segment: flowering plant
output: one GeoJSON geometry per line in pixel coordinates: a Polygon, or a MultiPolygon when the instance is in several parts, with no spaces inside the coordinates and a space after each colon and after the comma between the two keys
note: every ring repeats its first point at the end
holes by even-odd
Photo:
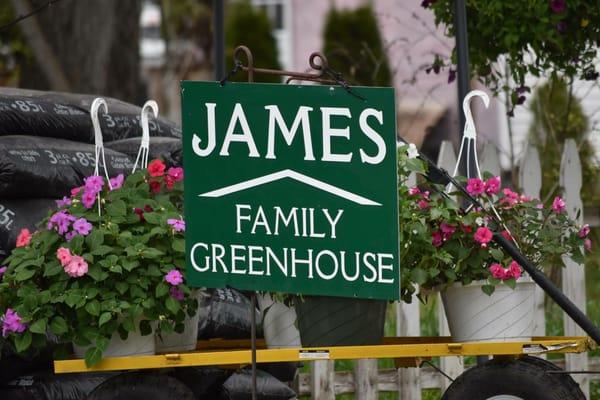
{"type": "Polygon", "coordinates": [[[17,247],[5,262],[0,283],[0,308],[2,335],[13,343],[17,351],[22,352],[31,347],[45,347],[47,333],[53,334],[61,341],[89,347],[85,354],[86,364],[92,365],[99,361],[112,336],[118,333],[124,340],[130,332],[139,330],[144,335],[151,334],[155,325],[162,332],[182,331],[185,314],[193,314],[197,305],[184,281],[181,269],[184,265],[184,237],[185,224],[182,219],[183,199],[182,184],[183,172],[181,168],[167,168],[161,160],[153,160],[147,170],[139,171],[125,178],[121,174],[107,182],[100,176],[90,176],[84,180],[84,186],[71,190],[71,196],[58,201],[58,209],[51,211],[37,232],[22,231],[17,241],[17,247]]]}
{"type": "Polygon", "coordinates": [[[400,198],[400,259],[403,300],[409,302],[418,284],[422,292],[458,282],[466,285],[476,280],[485,280],[482,290],[488,294],[492,294],[497,284],[505,284],[513,288],[523,273],[521,266],[508,255],[492,240],[494,232],[499,232],[507,239],[513,241],[527,258],[540,267],[564,264],[563,256],[568,255],[578,262],[583,262],[583,248],[590,250],[589,225],[579,226],[566,215],[564,201],[557,196],[549,206],[544,206],[537,200],[519,194],[508,188],[502,188],[500,178],[484,173],[485,179],[459,179],[469,194],[477,198],[487,210],[495,208],[503,224],[498,224],[485,210],[474,208],[463,210],[457,201],[462,195],[458,192],[446,194],[442,186],[433,184],[414,186],[406,185],[411,172],[427,173],[427,167],[418,159],[410,157],[410,150],[403,146],[399,150],[400,198]]]}
{"type": "MultiPolygon", "coordinates": [[[[596,63],[597,46],[600,39],[600,8],[597,3],[583,0],[537,0],[521,1],[487,0],[466,2],[468,41],[469,39],[469,60],[474,72],[485,85],[496,92],[512,85],[511,98],[513,106],[522,103],[529,88],[524,86],[527,73],[539,77],[550,71],[571,78],[577,78],[595,81],[599,75],[595,67],[596,63]],[[506,60],[506,70],[498,61],[506,60]]],[[[445,34],[451,37],[455,37],[454,0],[422,0],[422,6],[431,9],[435,16],[435,24],[447,27],[445,34]]],[[[455,78],[456,49],[454,49],[451,60],[445,60],[437,55],[430,69],[438,73],[444,67],[449,66],[449,81],[455,78]]]]}

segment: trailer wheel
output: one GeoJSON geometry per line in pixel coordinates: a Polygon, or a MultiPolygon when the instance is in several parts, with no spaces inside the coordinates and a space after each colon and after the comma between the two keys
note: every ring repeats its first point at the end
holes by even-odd
{"type": "Polygon", "coordinates": [[[87,396],[86,400],[167,400],[171,399],[176,400],[194,400],[195,398],[192,391],[185,385],[176,379],[164,374],[148,373],[128,373],[116,376],[107,380],[98,386],[87,396]]]}
{"type": "Polygon", "coordinates": [[[513,360],[492,360],[482,365],[471,368],[458,377],[449,387],[443,395],[442,400],[585,400],[585,397],[576,382],[568,374],[550,374],[546,372],[560,369],[551,363],[542,359],[527,356],[522,358],[513,360]]]}

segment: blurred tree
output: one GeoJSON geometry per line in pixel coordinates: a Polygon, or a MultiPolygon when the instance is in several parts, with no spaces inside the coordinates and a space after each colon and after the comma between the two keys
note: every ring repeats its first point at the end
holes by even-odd
{"type": "MultiPolygon", "coordinates": [[[[226,67],[229,71],[233,66],[233,50],[239,45],[245,45],[251,50],[254,57],[254,66],[273,69],[280,69],[276,40],[272,34],[270,22],[266,14],[262,11],[253,7],[247,0],[230,2],[226,12],[225,30],[226,50],[226,67]]],[[[255,82],[264,82],[281,83],[281,78],[277,76],[267,75],[259,75],[255,74],[255,82]]],[[[230,80],[241,81],[247,81],[247,73],[239,72],[230,80]]],[[[246,63],[245,59],[241,61],[246,63]]]]}
{"type": "MultiPolygon", "coordinates": [[[[140,98],[139,57],[139,18],[141,7],[141,0],[104,0],[102,1],[62,1],[54,4],[38,14],[19,23],[14,29],[20,29],[33,55],[32,59],[24,59],[21,67],[20,86],[33,89],[50,90],[68,90],[76,92],[95,93],[135,102],[140,98]]],[[[23,14],[42,3],[28,0],[10,0],[16,15],[23,14]]]]}
{"type": "Polygon", "coordinates": [[[328,59],[330,68],[341,73],[349,84],[368,86],[391,86],[391,75],[386,54],[383,45],[376,18],[371,7],[367,5],[353,10],[338,10],[331,8],[327,17],[324,33],[324,53],[328,59]]]}
{"type": "Polygon", "coordinates": [[[579,100],[572,95],[569,84],[554,74],[547,83],[537,88],[531,102],[531,108],[533,119],[529,131],[530,142],[536,146],[540,154],[542,170],[542,200],[555,195],[558,188],[559,175],[561,158],[565,139],[572,138],[578,143],[583,175],[582,199],[585,204],[597,204],[600,199],[600,194],[594,184],[597,180],[598,169],[594,154],[594,148],[587,137],[588,131],[588,120],[583,111],[579,100]]]}

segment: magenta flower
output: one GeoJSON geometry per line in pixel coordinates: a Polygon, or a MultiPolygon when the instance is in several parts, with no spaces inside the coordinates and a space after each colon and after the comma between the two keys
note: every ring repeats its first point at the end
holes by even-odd
{"type": "Polygon", "coordinates": [[[479,227],[476,231],[474,235],[474,240],[481,244],[481,247],[487,247],[487,244],[491,241],[493,236],[492,232],[489,228],[485,227],[479,227]]]}
{"type": "Polygon", "coordinates": [[[3,275],[4,275],[7,270],[7,266],[1,266],[0,269],[0,279],[1,279],[3,275]]]}
{"type": "Polygon", "coordinates": [[[2,322],[2,336],[7,337],[11,333],[20,333],[24,332],[27,327],[24,323],[21,322],[21,318],[18,313],[11,309],[12,308],[7,308],[5,313],[0,319],[1,324],[2,322]]]}
{"type": "Polygon", "coordinates": [[[466,189],[468,193],[472,196],[476,196],[480,195],[484,192],[485,188],[485,184],[484,183],[481,179],[477,178],[470,178],[468,180],[466,189]]]}
{"type": "Polygon", "coordinates": [[[101,191],[104,184],[104,178],[100,176],[94,175],[95,176],[90,176],[86,178],[84,178],[84,186],[86,191],[90,191],[95,193],[96,194],[101,191]]]}
{"type": "Polygon", "coordinates": [[[591,239],[587,238],[584,241],[584,247],[587,251],[591,251],[592,247],[592,243],[591,239]]]}
{"type": "Polygon", "coordinates": [[[408,193],[411,196],[417,195],[421,193],[420,189],[419,188],[415,186],[416,187],[409,188],[408,193]]]}
{"type": "Polygon", "coordinates": [[[184,175],[183,174],[183,168],[177,167],[170,167],[167,171],[168,176],[169,176],[176,182],[183,180],[184,175]]]}
{"type": "Polygon", "coordinates": [[[520,197],[518,193],[514,192],[510,189],[508,188],[504,188],[503,190],[504,196],[500,201],[500,203],[509,207],[514,205],[518,203],[520,199],[520,197]]]}
{"type": "Polygon", "coordinates": [[[97,192],[92,191],[88,191],[86,190],[82,196],[82,202],[85,208],[89,209],[92,208],[96,200],[96,198],[97,192]]]}
{"type": "Polygon", "coordinates": [[[56,200],[57,207],[70,206],[71,204],[71,200],[69,197],[65,196],[62,199],[56,200]]]}
{"type": "Polygon", "coordinates": [[[427,200],[423,199],[422,199],[418,201],[417,204],[419,208],[419,209],[424,210],[429,208],[429,204],[427,200]]]}
{"type": "Polygon", "coordinates": [[[562,198],[558,196],[556,196],[553,201],[552,206],[552,210],[556,213],[561,213],[565,210],[566,206],[566,204],[562,198]]]}
{"type": "Polygon", "coordinates": [[[551,0],[550,2],[550,6],[551,10],[555,13],[561,13],[565,11],[566,9],[566,0],[551,0]]]}
{"type": "Polygon", "coordinates": [[[110,185],[112,188],[112,190],[118,189],[122,187],[124,180],[124,175],[122,174],[120,174],[113,178],[110,178],[109,183],[110,181],[110,185]]]}
{"type": "Polygon", "coordinates": [[[435,247],[439,247],[442,245],[443,241],[443,237],[441,232],[439,231],[436,231],[432,232],[432,245],[435,247]]]}
{"type": "Polygon", "coordinates": [[[170,226],[172,226],[175,231],[178,232],[184,232],[185,230],[185,221],[181,219],[176,219],[170,218],[172,219],[168,219],[167,222],[170,226]]]}
{"type": "Polygon", "coordinates": [[[180,301],[184,300],[185,296],[184,292],[180,289],[177,287],[174,286],[170,288],[170,296],[175,299],[179,301],[180,301]]]}
{"type": "Polygon", "coordinates": [[[179,285],[179,284],[183,283],[183,276],[180,271],[176,269],[171,269],[165,276],[165,281],[169,283],[170,285],[175,286],[179,285]]]}
{"type": "Polygon", "coordinates": [[[517,279],[521,276],[522,272],[520,265],[515,261],[513,260],[510,264],[507,273],[507,277],[511,277],[517,279]]]}
{"type": "Polygon", "coordinates": [[[490,178],[485,182],[485,190],[486,194],[491,195],[495,195],[499,193],[501,185],[501,179],[498,175],[494,177],[490,178]]]}
{"type": "Polygon", "coordinates": [[[73,224],[73,230],[78,234],[84,236],[88,235],[91,232],[92,228],[92,224],[87,221],[87,219],[83,218],[78,218],[73,224]]]}
{"type": "Polygon", "coordinates": [[[453,226],[444,222],[440,224],[440,230],[442,234],[444,240],[448,240],[456,230],[456,227],[453,226]]]}
{"type": "Polygon", "coordinates": [[[582,239],[587,237],[590,232],[590,228],[589,224],[586,224],[579,230],[578,235],[582,239]]]}
{"type": "Polygon", "coordinates": [[[489,268],[490,273],[491,273],[493,278],[499,279],[503,280],[506,279],[507,274],[507,270],[497,263],[493,263],[489,268]]]}

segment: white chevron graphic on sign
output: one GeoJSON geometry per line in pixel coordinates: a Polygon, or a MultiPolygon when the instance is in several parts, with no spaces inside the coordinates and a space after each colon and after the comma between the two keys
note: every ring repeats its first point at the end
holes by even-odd
{"type": "Polygon", "coordinates": [[[381,206],[381,204],[361,196],[305,175],[289,169],[285,169],[277,172],[259,177],[198,195],[200,197],[221,197],[226,195],[262,185],[286,178],[290,178],[308,185],[351,201],[360,205],[377,206],[381,206]]]}

